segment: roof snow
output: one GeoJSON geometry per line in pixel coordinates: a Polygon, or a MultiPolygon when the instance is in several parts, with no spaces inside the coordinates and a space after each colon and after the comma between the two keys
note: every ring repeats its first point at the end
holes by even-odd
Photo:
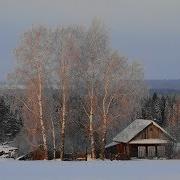
{"type": "Polygon", "coordinates": [[[130,144],[167,144],[170,142],[168,140],[154,139],[142,139],[138,140],[134,140],[129,143],[130,144]]]}
{"type": "Polygon", "coordinates": [[[113,141],[117,142],[121,142],[126,143],[128,142],[135,136],[144,129],[152,123],[152,121],[146,120],[136,119],[138,120],[133,121],[129,126],[122,131],[114,138],[113,137],[113,141]]]}

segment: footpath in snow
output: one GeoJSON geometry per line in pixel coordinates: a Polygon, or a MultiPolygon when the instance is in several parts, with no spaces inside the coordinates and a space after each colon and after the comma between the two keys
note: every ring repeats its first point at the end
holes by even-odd
{"type": "Polygon", "coordinates": [[[180,180],[180,160],[154,160],[120,161],[100,161],[78,162],[72,162],[50,161],[26,161],[4,160],[0,160],[0,180],[180,180]]]}

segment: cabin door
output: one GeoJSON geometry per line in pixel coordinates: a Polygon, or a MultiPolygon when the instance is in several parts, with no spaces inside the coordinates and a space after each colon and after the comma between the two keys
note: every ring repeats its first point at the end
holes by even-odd
{"type": "Polygon", "coordinates": [[[157,153],[158,157],[165,157],[165,146],[157,146],[157,153]]]}
{"type": "Polygon", "coordinates": [[[138,157],[141,158],[145,158],[146,156],[146,147],[144,146],[138,146],[138,157]]]}
{"type": "Polygon", "coordinates": [[[156,155],[156,151],[155,146],[148,146],[148,157],[151,158],[155,157],[156,155]]]}

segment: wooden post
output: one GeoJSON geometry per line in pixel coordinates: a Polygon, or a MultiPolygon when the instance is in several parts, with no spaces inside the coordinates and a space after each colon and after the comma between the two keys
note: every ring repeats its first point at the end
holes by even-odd
{"type": "Polygon", "coordinates": [[[86,148],[86,152],[85,157],[85,161],[87,161],[87,157],[88,155],[87,146],[86,148]]]}

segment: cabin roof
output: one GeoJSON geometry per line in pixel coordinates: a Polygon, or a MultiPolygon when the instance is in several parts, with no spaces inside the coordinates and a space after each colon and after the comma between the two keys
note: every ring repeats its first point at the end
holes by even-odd
{"type": "Polygon", "coordinates": [[[155,122],[151,120],[137,119],[134,121],[127,127],[122,131],[114,138],[113,139],[114,142],[128,143],[129,142],[139,133],[151,124],[155,125],[157,127],[167,135],[170,139],[174,140],[175,139],[162,128],[156,123],[155,122]]]}

